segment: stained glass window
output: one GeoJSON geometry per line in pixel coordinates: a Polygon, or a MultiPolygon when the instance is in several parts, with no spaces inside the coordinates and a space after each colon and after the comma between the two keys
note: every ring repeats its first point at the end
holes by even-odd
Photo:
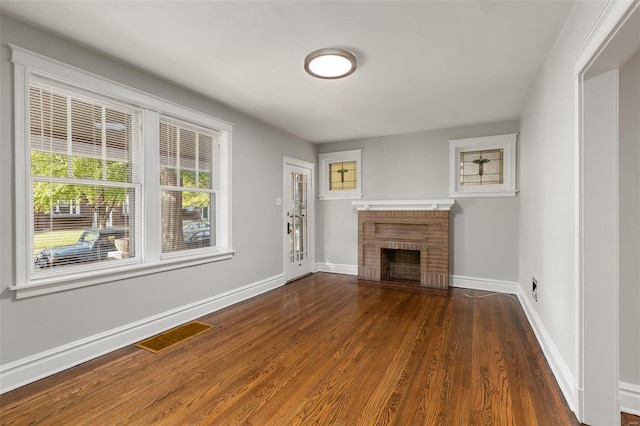
{"type": "Polygon", "coordinates": [[[322,200],[355,199],[362,199],[362,166],[361,159],[362,149],[355,150],[318,154],[320,164],[319,171],[319,191],[318,198],[322,200]]]}
{"type": "Polygon", "coordinates": [[[496,149],[494,150],[472,151],[466,151],[460,152],[460,162],[459,166],[460,180],[460,185],[468,186],[469,185],[494,185],[503,183],[503,161],[504,153],[503,149],[496,149]]]}
{"type": "Polygon", "coordinates": [[[516,186],[516,147],[518,132],[508,134],[449,140],[450,165],[449,196],[454,197],[513,197],[517,195],[518,190],[516,186]]]}
{"type": "Polygon", "coordinates": [[[330,163],[329,184],[330,191],[339,190],[351,190],[356,189],[356,161],[351,161],[347,162],[330,163]]]}

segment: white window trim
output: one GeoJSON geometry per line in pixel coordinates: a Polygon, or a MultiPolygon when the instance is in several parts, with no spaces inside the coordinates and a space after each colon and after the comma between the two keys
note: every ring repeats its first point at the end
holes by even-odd
{"type": "Polygon", "coordinates": [[[322,200],[360,199],[361,199],[363,194],[361,189],[362,181],[362,164],[361,159],[362,149],[329,153],[319,154],[319,193],[318,198],[322,200]],[[349,162],[356,161],[356,188],[352,190],[330,190],[329,183],[329,165],[333,163],[342,162],[349,162]]]}
{"type": "Polygon", "coordinates": [[[232,258],[234,254],[231,237],[231,150],[232,124],[197,111],[49,58],[10,44],[14,67],[15,194],[15,219],[16,235],[31,235],[31,222],[27,213],[30,205],[27,174],[29,161],[28,133],[28,90],[32,78],[49,79],[82,91],[113,98],[119,102],[129,103],[142,110],[143,181],[141,224],[139,245],[136,249],[137,257],[128,261],[118,262],[118,266],[79,273],[33,278],[29,272],[33,261],[29,249],[30,242],[25,238],[15,238],[16,260],[16,281],[9,289],[16,292],[16,299],[51,293],[144,275],[232,258]],[[161,115],[215,130],[221,132],[220,143],[220,196],[217,222],[219,227],[218,236],[220,243],[216,249],[189,250],[168,258],[162,257],[160,247],[160,213],[159,166],[159,120],[161,115]]]}
{"type": "Polygon", "coordinates": [[[449,140],[450,163],[449,170],[450,175],[449,182],[449,196],[454,198],[469,197],[515,197],[518,191],[516,187],[516,144],[518,133],[507,134],[472,138],[449,140]],[[483,150],[491,150],[494,149],[502,149],[504,154],[503,159],[503,183],[494,185],[482,185],[466,186],[460,185],[460,180],[459,165],[460,153],[465,152],[483,150]]]}

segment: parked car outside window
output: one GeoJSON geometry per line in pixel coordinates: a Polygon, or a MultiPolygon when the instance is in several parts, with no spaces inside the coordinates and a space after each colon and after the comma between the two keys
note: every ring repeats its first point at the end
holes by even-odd
{"type": "Polygon", "coordinates": [[[109,252],[116,251],[115,240],[120,238],[124,238],[128,236],[128,230],[117,228],[105,228],[103,229],[92,229],[83,231],[77,242],[73,244],[42,249],[35,260],[35,264],[41,268],[63,265],[90,262],[94,262],[106,260],[109,252]]]}
{"type": "Polygon", "coordinates": [[[184,233],[185,248],[188,249],[207,247],[211,246],[210,241],[210,229],[204,230],[189,231],[184,233]]]}
{"type": "Polygon", "coordinates": [[[208,222],[192,222],[183,225],[183,232],[202,229],[209,229],[210,225],[208,222]]]}

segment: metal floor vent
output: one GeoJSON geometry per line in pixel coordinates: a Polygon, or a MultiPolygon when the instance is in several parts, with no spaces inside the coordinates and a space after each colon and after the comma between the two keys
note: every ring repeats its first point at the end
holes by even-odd
{"type": "Polygon", "coordinates": [[[140,342],[136,344],[136,346],[154,353],[158,353],[207,330],[214,326],[196,321],[194,321],[172,329],[140,342]]]}

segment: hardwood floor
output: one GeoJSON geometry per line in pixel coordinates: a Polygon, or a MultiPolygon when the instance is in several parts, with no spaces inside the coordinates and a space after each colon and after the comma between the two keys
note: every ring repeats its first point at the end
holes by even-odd
{"type": "Polygon", "coordinates": [[[621,426],[639,426],[640,424],[640,416],[637,416],[627,413],[622,412],[622,417],[621,426]]]}
{"type": "Polygon", "coordinates": [[[350,425],[565,425],[578,424],[563,398],[517,300],[507,295],[488,295],[474,290],[414,291],[387,288],[346,276],[318,273],[258,297],[198,319],[215,327],[157,355],[131,346],[3,395],[0,400],[1,424],[75,425],[222,424],[287,425],[291,424],[350,425]]]}

